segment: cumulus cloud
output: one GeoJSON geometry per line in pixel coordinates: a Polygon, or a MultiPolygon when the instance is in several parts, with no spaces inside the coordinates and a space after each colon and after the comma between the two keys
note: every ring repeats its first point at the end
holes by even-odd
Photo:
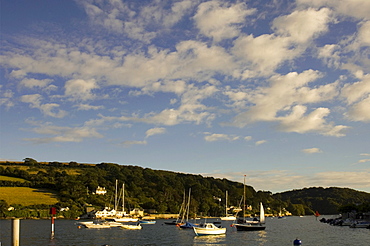
{"type": "Polygon", "coordinates": [[[369,122],[370,120],[370,75],[366,74],[367,75],[362,76],[362,80],[351,84],[348,83],[344,85],[342,90],[341,95],[347,102],[350,107],[346,115],[350,120],[357,121],[369,122]]]}
{"type": "Polygon", "coordinates": [[[212,38],[216,42],[235,37],[240,34],[240,30],[243,26],[246,16],[254,13],[256,9],[248,9],[245,3],[228,4],[224,2],[218,1],[210,1],[199,4],[197,12],[194,17],[196,24],[197,28],[199,28],[201,34],[212,38]]]}
{"type": "Polygon", "coordinates": [[[308,41],[325,32],[327,32],[328,28],[328,24],[331,20],[330,16],[331,12],[328,8],[324,8],[317,10],[310,8],[305,10],[295,11],[289,15],[283,16],[276,18],[273,22],[272,28],[274,29],[276,34],[284,36],[291,37],[294,42],[303,43],[308,41]]]}
{"type": "Polygon", "coordinates": [[[341,65],[341,56],[340,51],[341,47],[339,45],[333,44],[328,44],[320,48],[318,48],[318,58],[322,59],[327,66],[330,67],[339,68],[341,65]]]}
{"type": "Polygon", "coordinates": [[[54,103],[48,103],[42,104],[43,97],[39,94],[34,94],[30,95],[25,95],[21,96],[21,102],[28,103],[29,103],[31,108],[36,108],[38,109],[45,115],[57,118],[62,118],[66,116],[67,114],[68,113],[64,110],[58,109],[61,105],[54,103]]]}
{"type": "Polygon", "coordinates": [[[95,96],[92,92],[93,90],[98,88],[98,86],[95,81],[94,79],[88,80],[78,79],[74,79],[66,82],[65,87],[65,95],[73,100],[83,100],[81,101],[89,100],[93,99],[95,96]]]}
{"type": "Polygon", "coordinates": [[[310,104],[329,100],[333,98],[337,95],[337,82],[320,86],[312,89],[307,85],[322,76],[318,71],[308,70],[299,74],[294,72],[286,75],[277,75],[270,78],[270,87],[260,87],[251,92],[247,99],[253,104],[246,112],[241,113],[234,118],[233,124],[242,127],[253,122],[264,121],[274,121],[279,123],[278,127],[281,131],[303,133],[310,132],[318,132],[325,135],[338,136],[343,136],[343,130],[347,128],[346,126],[336,126],[331,123],[326,122],[325,117],[329,116],[330,110],[327,108],[318,108],[307,114],[307,107],[302,104],[310,104]]]}
{"type": "Polygon", "coordinates": [[[367,0],[339,0],[335,1],[327,0],[296,0],[298,7],[305,6],[310,6],[318,8],[323,7],[329,7],[335,10],[338,14],[343,15],[350,16],[355,18],[364,19],[370,19],[370,2],[367,0]]]}
{"type": "Polygon", "coordinates": [[[257,37],[250,35],[241,35],[235,42],[235,44],[231,50],[235,57],[239,59],[242,64],[246,64],[248,69],[243,72],[243,78],[246,79],[252,77],[264,76],[269,75],[284,62],[293,59],[299,55],[304,50],[298,47],[292,49],[292,40],[288,37],[282,37],[271,34],[265,34],[257,37]]]}
{"type": "Polygon", "coordinates": [[[361,101],[353,105],[350,108],[346,115],[351,119],[351,120],[356,121],[370,122],[370,94],[368,97],[361,101]]]}

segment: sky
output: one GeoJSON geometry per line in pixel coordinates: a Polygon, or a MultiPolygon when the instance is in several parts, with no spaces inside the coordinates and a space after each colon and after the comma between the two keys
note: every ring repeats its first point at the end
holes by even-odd
{"type": "Polygon", "coordinates": [[[258,190],[280,192],[307,187],[346,187],[370,193],[370,0],[269,0],[263,1],[137,0],[0,0],[1,16],[0,43],[0,160],[21,161],[26,158],[49,162],[111,163],[200,175],[242,182],[245,174],[247,184],[258,190]]]}

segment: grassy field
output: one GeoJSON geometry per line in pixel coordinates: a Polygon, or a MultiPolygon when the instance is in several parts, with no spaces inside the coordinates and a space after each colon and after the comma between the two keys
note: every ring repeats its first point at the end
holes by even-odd
{"type": "MultiPolygon", "coordinates": [[[[4,169],[8,167],[17,169],[26,171],[31,174],[37,174],[39,171],[46,172],[48,171],[44,168],[34,167],[19,165],[2,165],[0,164],[4,169]]],[[[64,171],[69,175],[76,175],[80,174],[79,169],[75,168],[67,168],[63,169],[61,167],[59,171],[64,171]]]]}
{"type": "Polygon", "coordinates": [[[14,204],[20,204],[26,206],[40,204],[52,205],[58,202],[55,194],[47,190],[43,189],[36,189],[25,187],[0,187],[0,200],[5,200],[9,205],[14,204]]]}
{"type": "Polygon", "coordinates": [[[0,180],[8,181],[19,182],[26,182],[26,180],[21,178],[12,177],[4,176],[0,175],[0,180]]]}

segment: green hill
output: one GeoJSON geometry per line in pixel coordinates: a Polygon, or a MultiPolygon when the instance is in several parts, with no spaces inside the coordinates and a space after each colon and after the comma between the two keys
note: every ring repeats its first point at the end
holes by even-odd
{"type": "Polygon", "coordinates": [[[293,204],[302,204],[305,206],[310,208],[315,211],[319,211],[320,214],[337,214],[341,212],[340,209],[342,206],[349,205],[370,204],[370,193],[363,192],[354,190],[355,189],[331,187],[329,188],[315,187],[311,187],[298,190],[287,191],[285,192],[274,194],[272,198],[278,199],[289,202],[293,204]]]}
{"type": "MultiPolygon", "coordinates": [[[[126,209],[140,208],[161,213],[178,213],[183,199],[183,194],[191,188],[191,196],[190,213],[199,216],[224,216],[224,206],[225,192],[228,191],[228,205],[233,206],[240,206],[240,202],[243,195],[243,184],[225,179],[218,179],[210,177],[143,168],[138,166],[120,165],[111,163],[89,164],[80,164],[75,162],[65,163],[54,162],[46,163],[40,163],[27,157],[24,162],[8,162],[0,163],[0,175],[7,177],[0,179],[0,187],[26,187],[38,189],[47,189],[55,193],[58,200],[54,205],[58,208],[69,207],[68,214],[63,215],[67,217],[77,217],[84,213],[87,205],[92,206],[98,209],[114,205],[115,181],[119,180],[119,185],[125,184],[125,201],[126,209]],[[107,191],[107,195],[98,195],[94,193],[98,186],[105,187],[107,191]]],[[[247,185],[246,194],[247,205],[251,205],[252,210],[247,212],[253,215],[258,213],[258,204],[262,201],[267,209],[266,214],[277,214],[283,209],[287,210],[295,215],[302,215],[311,214],[316,210],[323,214],[337,214],[341,207],[352,203],[370,204],[370,194],[349,189],[337,188],[306,188],[302,190],[296,190],[275,194],[268,191],[257,191],[252,187],[247,185]]],[[[0,208],[4,215],[6,206],[13,205],[3,201],[0,208]]],[[[43,201],[40,198],[40,208],[45,208],[43,201]]],[[[21,204],[26,208],[31,208],[26,204],[21,204]]],[[[37,208],[37,204],[32,206],[32,210],[37,208]]]]}

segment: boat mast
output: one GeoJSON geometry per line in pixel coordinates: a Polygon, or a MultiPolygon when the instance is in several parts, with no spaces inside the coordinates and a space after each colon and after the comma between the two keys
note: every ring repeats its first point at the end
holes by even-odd
{"type": "Polygon", "coordinates": [[[187,221],[189,221],[189,216],[190,204],[190,200],[191,188],[189,188],[189,195],[188,199],[187,212],[187,221]]]}
{"type": "Polygon", "coordinates": [[[246,175],[244,175],[244,187],[243,202],[243,219],[245,222],[245,203],[246,189],[245,183],[246,175]]]}
{"type": "Polygon", "coordinates": [[[228,214],[227,203],[228,195],[228,191],[226,190],[225,205],[225,215],[227,218],[228,214]]]}
{"type": "Polygon", "coordinates": [[[123,214],[125,212],[124,203],[124,182],[122,185],[122,208],[123,214]]]}
{"type": "Polygon", "coordinates": [[[117,190],[118,180],[116,180],[115,191],[115,203],[114,208],[116,212],[117,210],[117,190]]]}

